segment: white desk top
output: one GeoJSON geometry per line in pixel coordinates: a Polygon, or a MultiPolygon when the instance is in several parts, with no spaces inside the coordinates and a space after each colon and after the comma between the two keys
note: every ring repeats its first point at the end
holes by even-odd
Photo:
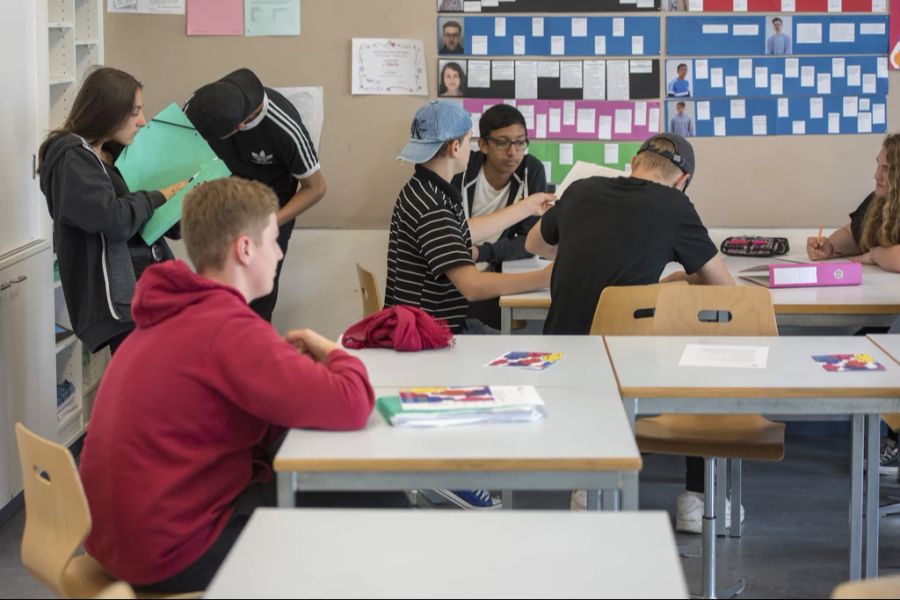
{"type": "Polygon", "coordinates": [[[205,594],[207,598],[469,598],[551,598],[687,598],[687,590],[668,515],[660,512],[588,513],[520,511],[500,511],[487,514],[458,511],[397,511],[257,509],[205,594]]]}
{"type": "Polygon", "coordinates": [[[598,386],[603,393],[616,394],[616,384],[605,348],[600,336],[517,336],[512,339],[508,336],[492,336],[462,335],[457,337],[455,347],[421,352],[398,352],[388,349],[368,349],[360,351],[348,351],[364,361],[373,387],[394,387],[464,385],[530,385],[551,387],[598,386]],[[534,371],[518,368],[484,366],[509,351],[562,352],[566,354],[561,361],[541,371],[534,371]]]}
{"type": "Polygon", "coordinates": [[[852,336],[799,336],[792,337],[605,337],[623,397],[630,397],[801,397],[900,397],[900,366],[867,338],[852,336]],[[679,362],[687,344],[765,346],[770,349],[766,369],[702,367],[680,367],[679,362]],[[812,355],[867,353],[887,368],[883,371],[857,372],[828,372],[812,359],[812,355]]]}
{"type": "Polygon", "coordinates": [[[881,349],[895,359],[900,364],[900,334],[878,334],[866,336],[872,341],[881,349]]]}
{"type": "MultiPolygon", "coordinates": [[[[376,409],[364,430],[353,432],[330,432],[306,430],[290,430],[273,462],[276,471],[330,472],[337,471],[498,471],[502,470],[589,471],[638,471],[641,467],[641,460],[618,391],[613,387],[612,393],[602,393],[598,388],[544,387],[537,388],[545,403],[547,415],[543,420],[531,423],[473,425],[435,429],[392,428],[376,409]]],[[[396,394],[396,389],[377,388],[376,395],[396,394]]]]}

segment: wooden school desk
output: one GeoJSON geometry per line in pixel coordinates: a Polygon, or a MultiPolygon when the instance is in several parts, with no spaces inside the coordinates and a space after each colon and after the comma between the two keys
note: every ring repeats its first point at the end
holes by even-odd
{"type": "Polygon", "coordinates": [[[584,513],[530,511],[477,513],[458,511],[291,510],[257,509],[206,592],[205,598],[469,598],[687,598],[687,590],[668,515],[664,512],[584,513]]]}
{"type": "Polygon", "coordinates": [[[865,535],[866,577],[877,576],[878,540],[878,473],[864,474],[864,461],[877,466],[879,458],[879,413],[900,412],[900,366],[867,338],[848,336],[840,337],[818,336],[814,337],[605,337],[626,409],[632,419],[640,415],[668,413],[760,413],[774,415],[850,415],[852,424],[852,454],[850,486],[850,578],[860,579],[865,535]],[[679,362],[687,344],[761,346],[769,349],[766,369],[703,367],[680,367],[679,362]],[[811,358],[814,354],[868,353],[887,368],[883,371],[861,372],[827,372],[811,358]]]}

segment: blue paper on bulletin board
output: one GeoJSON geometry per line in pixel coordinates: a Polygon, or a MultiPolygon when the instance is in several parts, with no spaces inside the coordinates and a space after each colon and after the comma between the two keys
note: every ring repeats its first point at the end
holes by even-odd
{"type": "Polygon", "coordinates": [[[116,165],[131,190],[158,190],[174,183],[195,177],[194,181],[154,213],[154,217],[142,228],[141,235],[148,244],[152,243],[180,219],[181,200],[190,188],[202,181],[225,177],[231,174],[177,105],[173,103],[164,109],[143,127],[130,145],[119,156],[116,165]],[[167,222],[167,227],[160,229],[167,222]]]}

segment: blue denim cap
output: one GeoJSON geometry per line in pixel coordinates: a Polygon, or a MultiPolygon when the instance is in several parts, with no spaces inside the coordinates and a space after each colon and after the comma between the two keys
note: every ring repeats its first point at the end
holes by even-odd
{"type": "Polygon", "coordinates": [[[420,164],[429,161],[440,149],[447,142],[461,137],[472,130],[473,125],[471,115],[458,103],[434,100],[420,108],[416,113],[411,125],[410,131],[411,137],[409,142],[402,150],[397,158],[411,163],[420,164]]]}

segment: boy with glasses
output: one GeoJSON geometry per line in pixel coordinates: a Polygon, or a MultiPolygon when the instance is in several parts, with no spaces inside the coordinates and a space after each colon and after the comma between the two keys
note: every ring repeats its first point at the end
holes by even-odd
{"type": "MultiPolygon", "coordinates": [[[[524,116],[514,107],[501,103],[485,111],[479,122],[478,151],[471,153],[466,171],[455,176],[451,184],[462,193],[462,204],[471,230],[474,245],[473,258],[478,262],[487,263],[489,270],[499,272],[503,261],[532,257],[525,249],[525,238],[537,220],[555,201],[555,196],[546,192],[546,175],[542,162],[525,153],[529,143],[524,116]]],[[[469,317],[478,319],[492,327],[500,328],[500,314],[498,300],[490,300],[471,303],[469,317]]]]}

